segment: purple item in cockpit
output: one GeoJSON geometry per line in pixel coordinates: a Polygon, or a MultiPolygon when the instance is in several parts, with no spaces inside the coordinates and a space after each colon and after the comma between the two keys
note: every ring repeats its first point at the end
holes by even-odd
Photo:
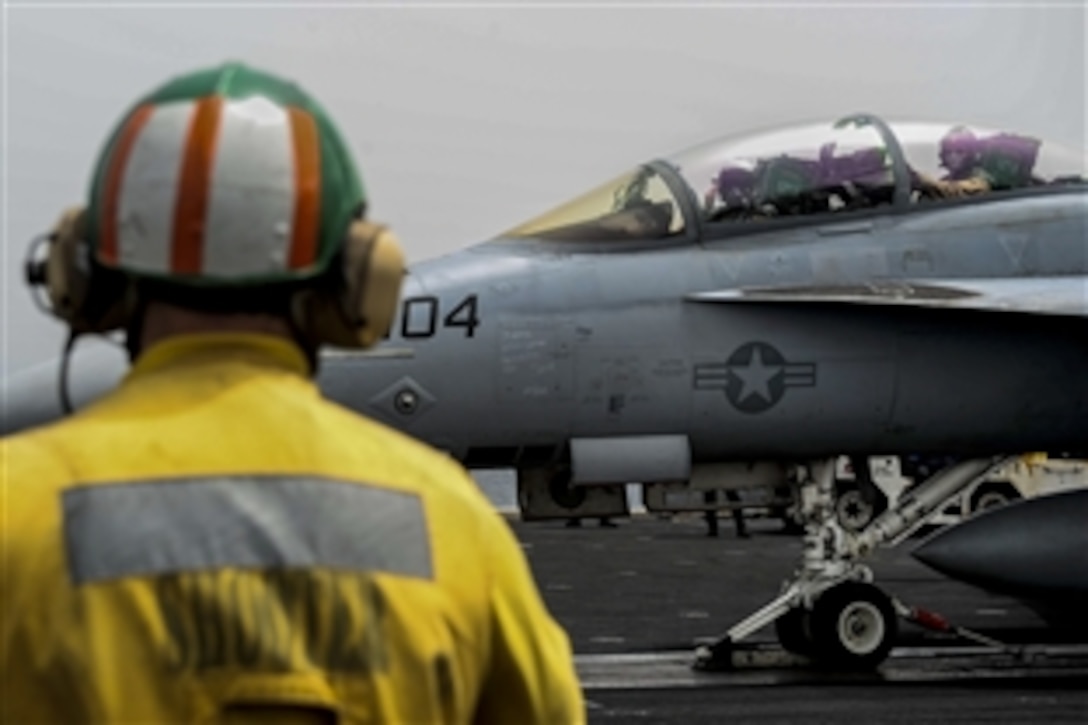
{"type": "Polygon", "coordinates": [[[722,201],[728,203],[734,200],[747,199],[753,194],[756,177],[752,170],[736,165],[729,165],[720,170],[715,180],[715,186],[722,201]]]}
{"type": "Polygon", "coordinates": [[[876,147],[863,149],[839,156],[834,155],[834,144],[825,144],[820,151],[821,178],[825,186],[840,186],[848,182],[853,184],[876,185],[888,183],[889,177],[887,158],[884,148],[876,147]]]}

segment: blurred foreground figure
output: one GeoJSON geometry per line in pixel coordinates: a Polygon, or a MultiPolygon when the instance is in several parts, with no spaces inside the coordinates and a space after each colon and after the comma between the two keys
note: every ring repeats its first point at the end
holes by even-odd
{"type": "Polygon", "coordinates": [[[313,383],[320,345],[365,349],[390,327],[404,271],[402,254],[389,230],[366,219],[366,196],[346,147],[321,107],[294,84],[237,63],[177,78],[135,103],[106,145],[94,173],[88,205],[65,213],[48,241],[48,259],[28,264],[28,281],[46,287],[53,311],[76,334],[125,330],[133,368],[114,392],[64,421],[0,441],[5,476],[0,593],[0,722],[448,722],[575,723],[585,720],[568,639],[546,611],[515,538],[461,467],[421,443],[324,400],[313,383]]]}

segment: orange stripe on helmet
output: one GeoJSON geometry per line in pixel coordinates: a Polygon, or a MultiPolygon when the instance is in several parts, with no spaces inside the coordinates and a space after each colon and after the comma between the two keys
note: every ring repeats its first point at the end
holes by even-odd
{"type": "Polygon", "coordinates": [[[183,274],[195,274],[200,272],[202,267],[204,232],[211,186],[216,146],[219,132],[223,101],[221,97],[214,96],[200,99],[191,119],[186,140],[174,216],[171,256],[171,268],[173,272],[183,274]]]}
{"type": "Polygon", "coordinates": [[[288,267],[294,269],[306,267],[314,263],[317,255],[321,183],[320,178],[320,150],[316,122],[311,114],[299,108],[292,107],[288,109],[291,129],[294,164],[295,197],[291,243],[288,258],[288,267]]]}
{"type": "Polygon", "coordinates": [[[117,223],[119,200],[123,177],[128,159],[141,131],[153,114],[154,106],[144,105],[137,108],[129,117],[122,128],[109,161],[104,182],[104,193],[99,220],[99,241],[97,253],[99,260],[105,264],[117,264],[119,256],[118,227],[117,223]]]}

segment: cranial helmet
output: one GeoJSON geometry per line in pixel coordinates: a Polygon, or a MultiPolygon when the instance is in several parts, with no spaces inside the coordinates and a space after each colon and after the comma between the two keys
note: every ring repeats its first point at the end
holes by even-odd
{"type": "Polygon", "coordinates": [[[27,271],[31,283],[47,285],[54,314],[67,321],[74,332],[101,332],[125,326],[132,309],[124,291],[133,280],[145,280],[196,298],[218,291],[297,286],[308,291],[292,299],[292,318],[312,342],[363,348],[383,336],[391,323],[404,271],[402,254],[390,231],[363,219],[367,198],[349,151],[323,107],[296,85],[271,74],[234,62],[175,78],[137,101],[121,119],[98,158],[86,207],[67,211],[52,236],[48,260],[27,271]]]}
{"type": "Polygon", "coordinates": [[[949,155],[953,153],[959,153],[969,160],[975,160],[980,152],[980,142],[973,132],[963,126],[955,126],[941,140],[939,153],[942,166],[951,170],[949,155]]]}
{"type": "Polygon", "coordinates": [[[722,168],[715,179],[715,186],[721,199],[726,202],[740,198],[749,198],[753,193],[756,180],[756,176],[753,170],[737,163],[731,163],[722,168]]]}

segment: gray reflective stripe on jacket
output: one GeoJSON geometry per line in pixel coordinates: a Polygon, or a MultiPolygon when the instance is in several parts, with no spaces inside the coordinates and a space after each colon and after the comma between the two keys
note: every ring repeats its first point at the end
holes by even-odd
{"type": "Polygon", "coordinates": [[[277,568],[322,567],[341,570],[383,572],[428,579],[433,577],[429,534],[420,496],[365,484],[316,477],[251,475],[206,477],[106,484],[73,488],[63,492],[64,528],[70,576],[75,585],[122,578],[225,568],[277,568]]]}

